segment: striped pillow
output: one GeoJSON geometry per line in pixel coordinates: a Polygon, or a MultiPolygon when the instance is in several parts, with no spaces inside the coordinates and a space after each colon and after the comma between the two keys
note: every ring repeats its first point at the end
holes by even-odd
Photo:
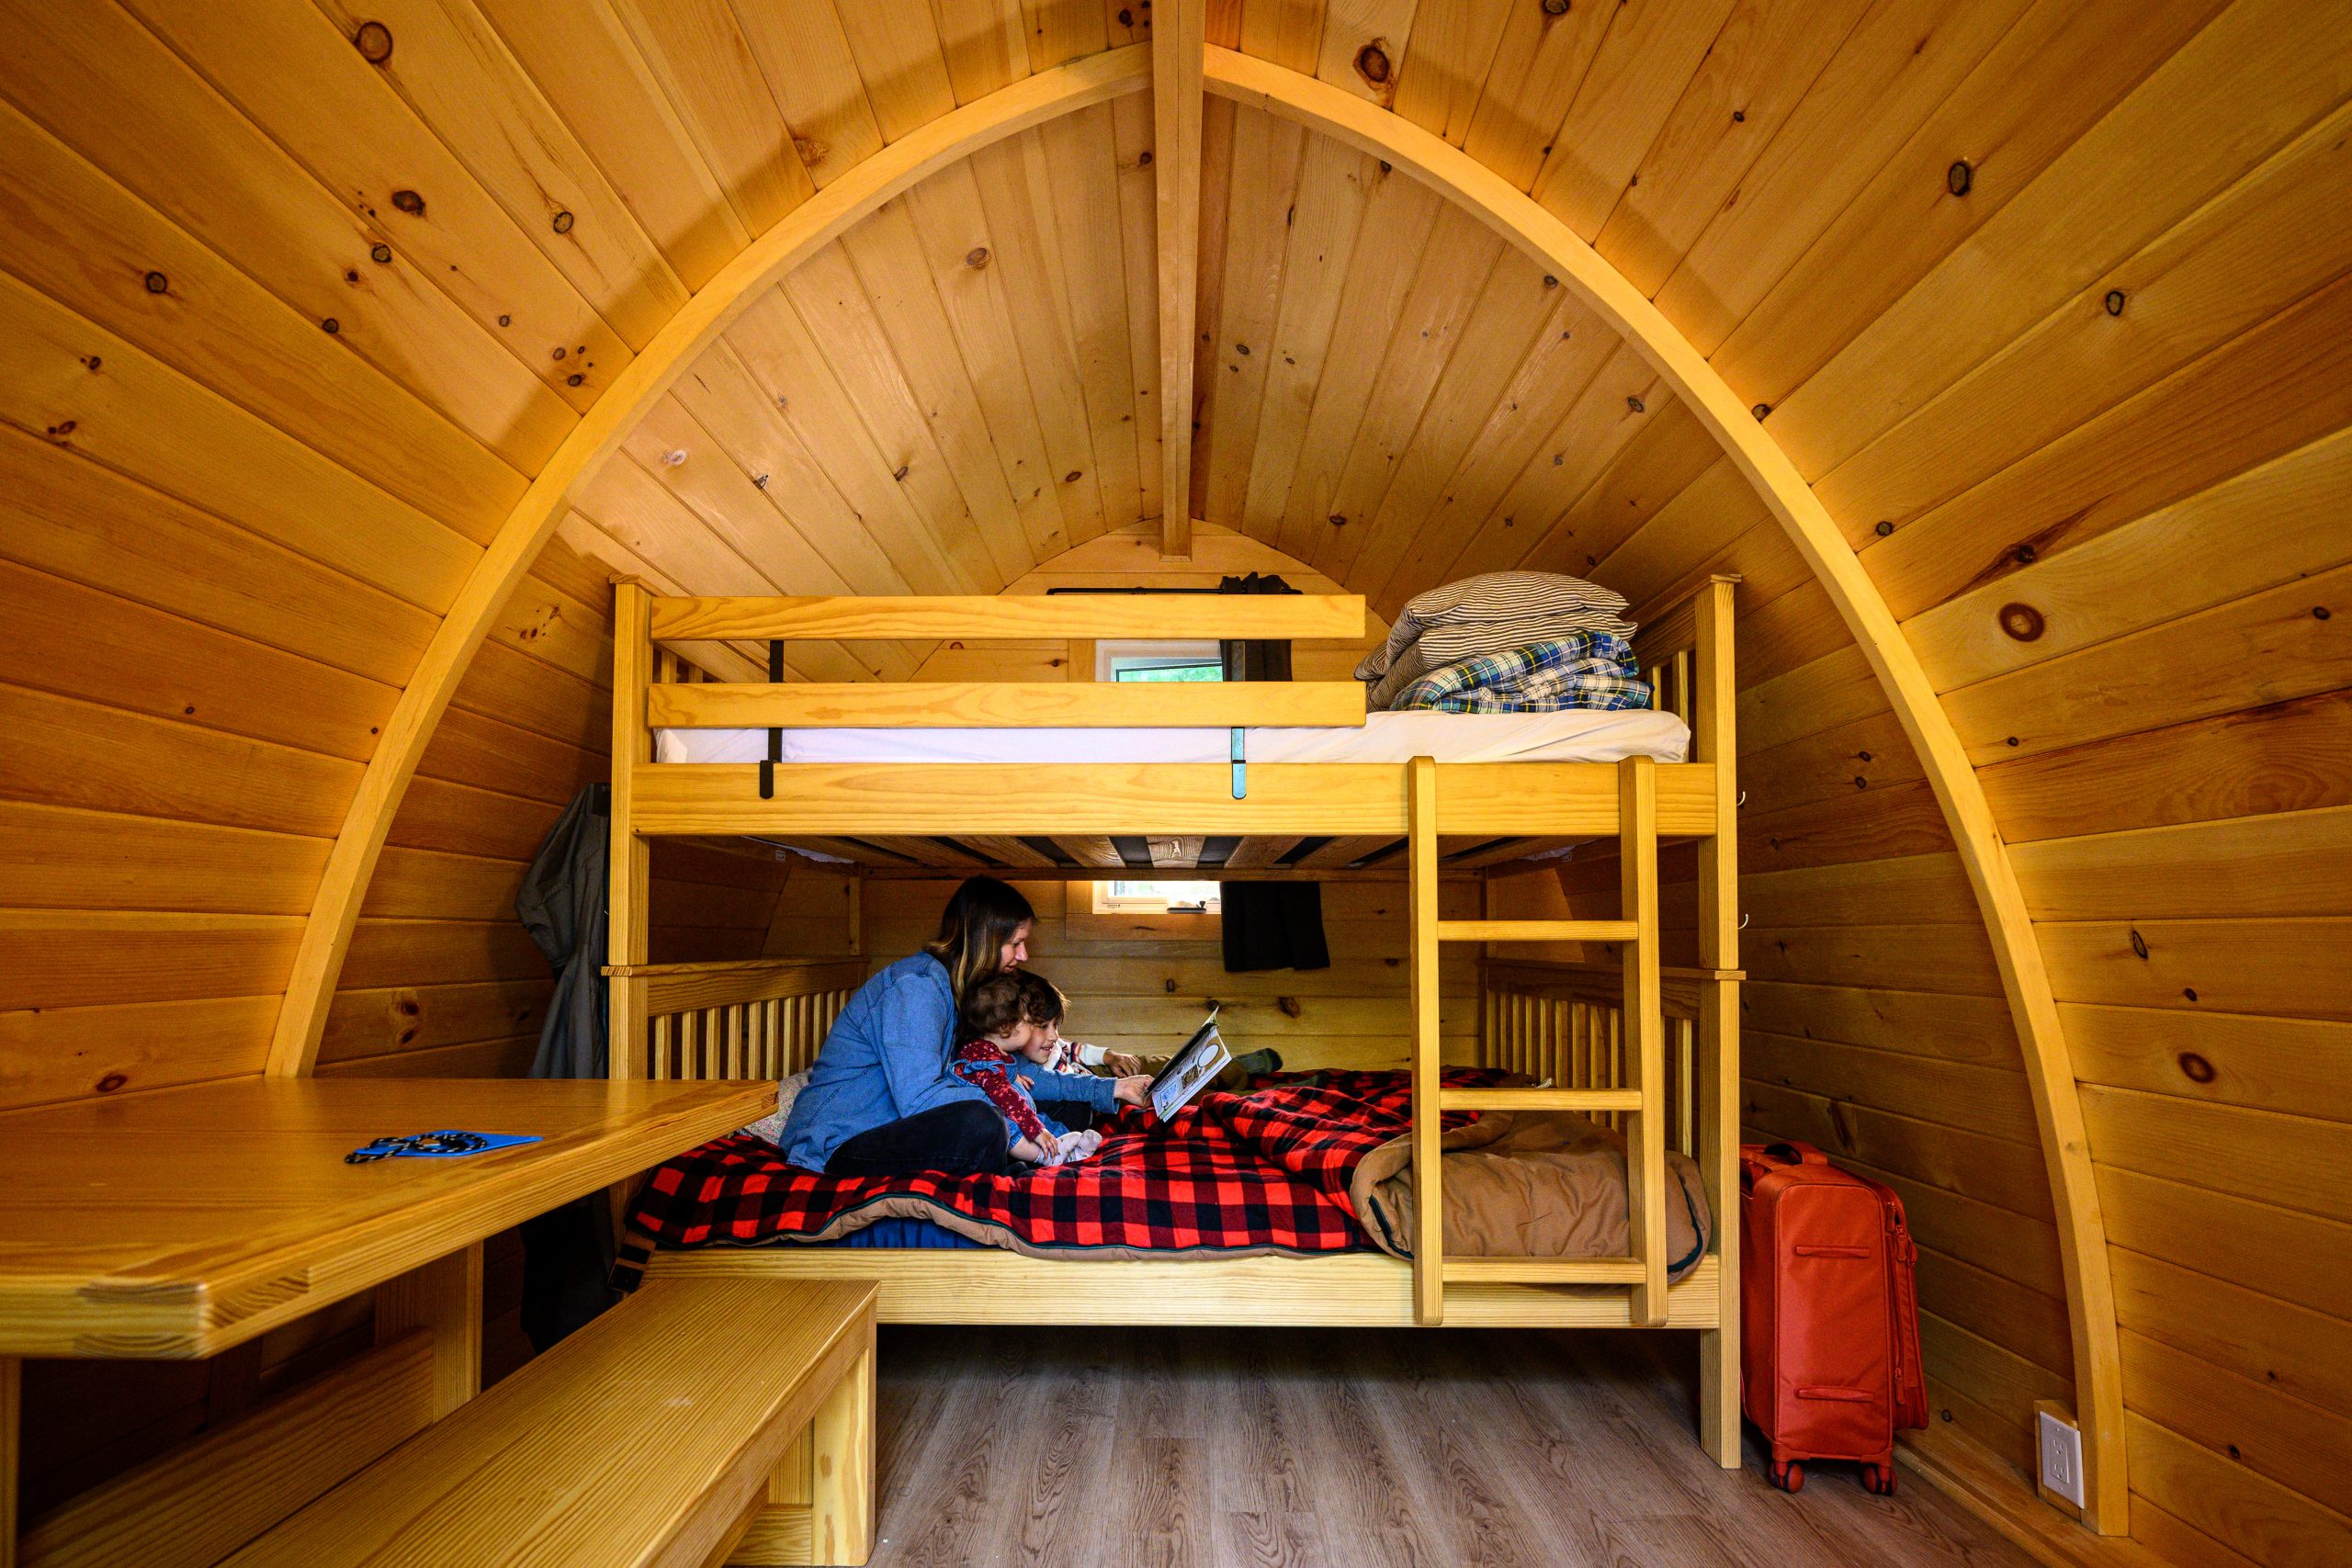
{"type": "MultiPolygon", "coordinates": [[[[1488,649],[1515,645],[1494,636],[1498,625],[1584,613],[1620,617],[1627,606],[1623,596],[1593,583],[1565,574],[1514,570],[1480,574],[1421,593],[1408,603],[1394,622],[1385,647],[1367,656],[1356,669],[1358,680],[1377,681],[1405,651],[1432,627],[1486,627],[1489,635],[1482,640],[1488,649]]],[[[1436,658],[1430,667],[1453,660],[1436,658]]]]}

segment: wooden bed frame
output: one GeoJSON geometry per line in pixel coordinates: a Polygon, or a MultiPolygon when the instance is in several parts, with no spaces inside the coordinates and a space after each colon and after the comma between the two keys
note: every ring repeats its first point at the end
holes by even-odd
{"type": "Polygon", "coordinates": [[[1736,788],[1732,578],[1715,577],[1643,631],[1636,649],[1656,689],[1692,727],[1690,761],[1105,764],[1049,770],[999,764],[656,764],[657,728],[1232,727],[1272,725],[1362,725],[1364,690],[1353,682],[1166,686],[698,682],[669,649],[680,644],[764,643],[778,677],[785,640],[1360,638],[1364,602],[1347,596],[696,599],[655,597],[633,579],[616,581],[610,925],[613,1077],[774,1077],[804,1067],[865,967],[865,960],[655,966],[648,963],[649,839],[662,835],[748,835],[791,843],[1107,834],[1387,836],[1404,840],[1401,873],[1408,886],[1417,1255],[1066,1262],[999,1251],[718,1247],[656,1256],[655,1273],[876,1280],[883,1322],[1025,1322],[1043,1285],[1061,1314],[1121,1323],[1690,1328],[1702,1331],[1702,1442],[1720,1463],[1739,1463],[1739,1326],[1736,1213],[1738,1129],[1736,788]],[[1575,1109],[1617,1122],[1628,1138],[1633,1247],[1623,1258],[1442,1258],[1438,1141],[1440,1110],[1575,1109]],[[1617,837],[1622,868],[1619,918],[1606,920],[1443,920],[1437,913],[1441,839],[1550,840],[1617,837]],[[1442,943],[1605,943],[1621,956],[1612,967],[1487,963],[1479,1060],[1530,1072],[1546,1089],[1439,1089],[1439,953],[1442,943]],[[1711,1253],[1679,1283],[1667,1285],[1666,1154],[1675,1145],[1698,1161],[1718,1224],[1711,1253]],[[1697,967],[1664,970],[1659,953],[1658,846],[1669,839],[1698,843],[1697,967]]]}

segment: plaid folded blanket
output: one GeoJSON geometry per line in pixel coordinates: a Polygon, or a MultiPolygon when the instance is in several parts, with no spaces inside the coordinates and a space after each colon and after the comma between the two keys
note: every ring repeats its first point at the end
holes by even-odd
{"type": "Polygon", "coordinates": [[[1391,711],[1419,709],[1462,713],[1550,712],[1570,709],[1620,710],[1647,708],[1651,703],[1650,686],[1640,676],[1628,641],[1611,633],[1586,632],[1472,658],[1444,667],[1412,682],[1391,703],[1391,711]]]}
{"type": "Polygon", "coordinates": [[[1408,685],[1445,667],[1480,655],[1588,633],[1610,633],[1630,642],[1638,628],[1620,616],[1599,610],[1579,610],[1507,622],[1432,627],[1405,648],[1372,683],[1368,704],[1385,711],[1408,685]]]}
{"type": "MultiPolygon", "coordinates": [[[[1081,1163],[1007,1176],[834,1178],[793,1168],[762,1140],[740,1134],[714,1141],[656,1169],[631,1214],[632,1228],[670,1247],[829,1240],[892,1214],[916,1214],[988,1244],[1036,1256],[1290,1253],[1327,1253],[1367,1247],[1349,1199],[1351,1177],[1367,1153],[1409,1130],[1410,1075],[1400,1072],[1334,1072],[1272,1081],[1248,1095],[1208,1092],[1163,1124],[1142,1108],[1123,1111],[1097,1156],[1081,1163]]],[[[1442,1075],[1448,1086],[1489,1085],[1502,1076],[1493,1069],[1452,1069],[1442,1075]]],[[[1466,1125],[1473,1116],[1448,1115],[1446,1126],[1466,1125]]]]}

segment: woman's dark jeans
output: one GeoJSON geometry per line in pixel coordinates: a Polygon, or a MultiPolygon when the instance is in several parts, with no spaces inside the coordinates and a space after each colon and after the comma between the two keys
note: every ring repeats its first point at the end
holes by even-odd
{"type": "MultiPolygon", "coordinates": [[[[868,1130],[840,1144],[826,1162],[825,1175],[836,1177],[897,1177],[928,1172],[953,1175],[1000,1174],[1015,1165],[1009,1153],[1007,1122],[991,1106],[980,1101],[956,1101],[868,1130]]],[[[1038,1105],[1044,1115],[1073,1130],[1083,1130],[1094,1121],[1091,1108],[1081,1101],[1050,1101],[1038,1105]]]]}

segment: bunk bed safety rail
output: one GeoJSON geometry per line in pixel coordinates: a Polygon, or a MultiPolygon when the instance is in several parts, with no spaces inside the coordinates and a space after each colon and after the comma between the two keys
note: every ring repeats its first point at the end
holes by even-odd
{"type": "MultiPolygon", "coordinates": [[[[1481,964],[1480,1065],[1526,1076],[1539,1084],[1563,1090],[1611,1090],[1627,1087],[1622,977],[1615,966],[1487,959],[1481,964]]],[[[1686,1156],[1694,1155],[1697,1128],[1693,1070],[1697,1041],[1697,972],[1662,969],[1661,1003],[1665,1034],[1666,1101],[1672,1149],[1686,1156]]],[[[1623,1132],[1626,1114],[1618,1109],[1588,1111],[1595,1122],[1623,1132]]]]}
{"type": "Polygon", "coordinates": [[[762,644],[768,680],[745,682],[664,681],[659,657],[645,695],[647,727],[653,728],[1147,728],[1362,727],[1366,716],[1364,687],[1354,682],[1154,683],[999,682],[786,682],[782,649],[793,641],[985,642],[1029,638],[1280,640],[1361,638],[1366,625],[1364,602],[1355,595],[1211,596],[1175,603],[1134,596],[903,596],[731,599],[653,598],[647,617],[650,639],[662,649],[717,642],[762,644]]]}
{"type": "Polygon", "coordinates": [[[1729,626],[1729,594],[1740,580],[1734,574],[1718,574],[1708,579],[1689,597],[1670,604],[1644,622],[1634,637],[1634,658],[1651,689],[1651,709],[1674,713],[1697,731],[1715,716],[1705,712],[1711,677],[1718,676],[1728,663],[1727,649],[1700,649],[1702,605],[1709,622],[1710,638],[1729,626]]]}
{"type": "Polygon", "coordinates": [[[643,987],[645,1023],[634,1043],[636,1071],[616,1076],[695,1080],[752,1078],[779,1079],[808,1067],[831,1024],[867,975],[865,959],[782,959],[607,966],[608,977],[635,980],[643,987]]]}

